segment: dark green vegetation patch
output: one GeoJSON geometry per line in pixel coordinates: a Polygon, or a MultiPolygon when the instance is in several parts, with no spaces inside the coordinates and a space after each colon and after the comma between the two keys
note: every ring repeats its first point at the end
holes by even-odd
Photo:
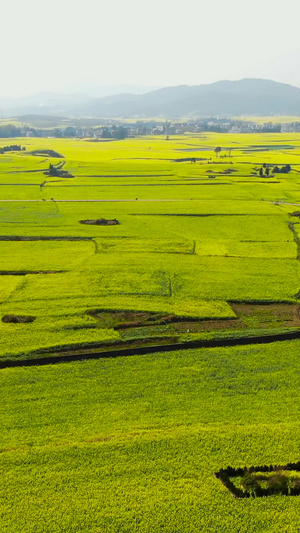
{"type": "Polygon", "coordinates": [[[32,316],[16,315],[10,314],[12,315],[4,315],[2,318],[2,322],[5,323],[16,323],[14,324],[21,323],[30,323],[34,321],[36,317],[32,316]]]}
{"type": "Polygon", "coordinates": [[[261,497],[277,495],[294,496],[300,495],[300,462],[295,463],[289,463],[285,465],[256,466],[235,468],[229,466],[225,469],[221,469],[215,473],[215,477],[220,480],[229,491],[233,497],[238,498],[261,497]]]}
{"type": "Polygon", "coordinates": [[[64,157],[64,156],[56,151],[51,149],[37,149],[39,150],[34,150],[30,152],[28,152],[32,155],[42,157],[65,158],[64,157]]]}

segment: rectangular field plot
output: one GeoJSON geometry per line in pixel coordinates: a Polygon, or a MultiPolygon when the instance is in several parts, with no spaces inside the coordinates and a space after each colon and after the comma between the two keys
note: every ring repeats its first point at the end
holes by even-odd
{"type": "Polygon", "coordinates": [[[41,241],[36,241],[32,242],[28,241],[20,242],[4,241],[0,241],[0,270],[5,271],[36,271],[41,270],[45,271],[58,270],[69,270],[81,264],[89,257],[95,253],[95,244],[92,242],[41,241]]]}
{"type": "Polygon", "coordinates": [[[122,238],[116,239],[112,238],[101,239],[99,238],[95,239],[97,243],[99,252],[108,253],[163,253],[186,254],[190,254],[194,253],[194,245],[193,241],[187,239],[177,240],[173,239],[173,240],[161,238],[152,239],[146,238],[142,238],[138,239],[134,238],[122,238]]]}
{"type": "Polygon", "coordinates": [[[72,298],[89,297],[94,298],[102,294],[140,295],[169,296],[170,286],[170,281],[168,276],[164,272],[140,270],[124,271],[120,269],[102,268],[97,272],[85,272],[63,273],[41,275],[27,275],[21,288],[14,296],[14,301],[46,300],[59,299],[64,298],[68,299],[72,298]]]}
{"type": "Polygon", "coordinates": [[[230,183],[220,183],[218,187],[211,184],[204,186],[200,184],[188,184],[184,183],[172,185],[172,183],[156,185],[150,185],[129,184],[126,186],[119,186],[109,187],[104,184],[92,187],[74,187],[76,186],[65,187],[53,185],[43,189],[43,198],[49,200],[53,197],[57,201],[78,201],[95,199],[102,200],[120,200],[124,201],[137,199],[141,201],[146,200],[160,199],[165,201],[174,200],[184,200],[195,201],[199,199],[205,199],[209,200],[213,196],[224,199],[228,201],[237,200],[251,200],[251,196],[248,192],[234,186],[230,183]],[[218,194],[213,194],[209,189],[218,190],[218,194]]]}
{"type": "Polygon", "coordinates": [[[7,275],[9,276],[0,276],[0,303],[6,301],[17,288],[20,283],[24,280],[23,276],[7,275]]]}
{"type": "Polygon", "coordinates": [[[182,255],[181,268],[174,272],[173,291],[179,297],[189,294],[196,298],[204,299],[239,300],[249,300],[253,299],[264,300],[286,300],[295,298],[299,289],[300,267],[298,260],[280,259],[225,257],[200,257],[190,256],[188,263],[182,255]]]}
{"type": "Polygon", "coordinates": [[[80,279],[81,286],[84,292],[89,292],[91,295],[99,293],[132,295],[136,294],[138,295],[169,296],[170,292],[170,281],[169,277],[165,272],[146,270],[126,270],[115,268],[100,268],[98,273],[91,276],[86,276],[83,272],[80,279]]]}
{"type": "Polygon", "coordinates": [[[8,203],[0,201],[0,218],[1,230],[7,226],[17,233],[14,229],[16,225],[21,225],[21,227],[29,225],[41,228],[45,226],[52,226],[61,223],[61,216],[58,209],[53,202],[41,202],[39,201],[27,203],[26,202],[8,203]]]}
{"type": "Polygon", "coordinates": [[[205,532],[244,533],[289,531],[295,533],[300,529],[299,498],[277,495],[266,498],[235,500],[213,474],[228,465],[278,465],[299,460],[299,410],[300,388],[299,340],[256,346],[190,350],[102,360],[2,370],[0,374],[0,391],[3,408],[0,413],[1,428],[0,441],[0,509],[2,530],[8,533],[32,533],[33,529],[39,533],[58,530],[115,533],[119,531],[146,533],[159,531],[193,533],[205,532]]]}
{"type": "Polygon", "coordinates": [[[232,240],[223,240],[207,241],[201,240],[203,241],[196,241],[196,254],[202,256],[219,256],[265,258],[287,258],[296,259],[297,255],[297,248],[295,243],[291,242],[244,242],[232,240]]]}
{"type": "Polygon", "coordinates": [[[0,321],[0,359],[13,358],[24,359],[32,352],[49,348],[55,348],[70,345],[77,345],[83,343],[90,343],[94,342],[101,343],[107,343],[118,342],[120,338],[119,334],[111,328],[104,329],[98,328],[84,327],[83,321],[68,319],[70,320],[56,320],[52,317],[46,320],[42,317],[37,315],[36,320],[30,324],[4,324],[0,321]]]}
{"type": "MultiPolygon", "coordinates": [[[[62,293],[61,298],[48,299],[46,308],[43,299],[20,300],[14,299],[1,305],[0,310],[3,317],[5,314],[28,315],[49,318],[53,328],[59,328],[62,321],[72,324],[74,321],[73,316],[80,317],[85,319],[82,330],[84,330],[86,319],[86,312],[102,309],[113,312],[113,310],[122,311],[130,311],[174,314],[180,317],[186,317],[202,319],[222,319],[235,318],[236,316],[230,305],[226,302],[222,301],[211,301],[195,299],[174,298],[170,298],[159,296],[140,295],[136,294],[129,295],[115,294],[100,294],[92,296],[88,295],[76,296],[66,296],[62,293]]],[[[19,343],[22,350],[22,340],[19,338],[19,343]]],[[[43,293],[39,292],[42,298],[43,293]]],[[[9,341],[9,335],[6,340],[9,341]]]]}
{"type": "MultiPolygon", "coordinates": [[[[115,301],[121,298],[121,308],[135,308],[135,298],[142,298],[141,309],[146,309],[156,301],[153,311],[182,312],[182,307],[189,316],[199,316],[197,309],[197,299],[201,308],[201,301],[248,300],[289,300],[294,298],[299,289],[300,264],[296,260],[268,258],[220,257],[197,256],[188,254],[110,254],[100,253],[90,256],[78,257],[78,244],[87,244],[79,242],[73,250],[74,267],[81,268],[80,272],[67,272],[62,274],[34,275],[25,276],[19,290],[13,293],[11,301],[29,303],[36,300],[45,301],[79,299],[86,301],[104,300],[106,309],[114,305],[115,301]],[[168,257],[168,271],[164,271],[165,257],[168,257]]],[[[39,269],[44,270],[46,264],[48,270],[50,264],[52,271],[61,265],[57,260],[49,263],[39,263],[39,269]]],[[[29,270],[37,270],[37,263],[26,263],[33,268],[29,270]]],[[[21,270],[20,260],[15,269],[21,270]]],[[[70,251],[69,264],[70,269],[72,256],[70,251]]]]}
{"type": "Polygon", "coordinates": [[[225,301],[204,301],[191,293],[187,295],[183,291],[178,294],[173,294],[173,279],[166,273],[162,271],[131,270],[125,272],[119,269],[103,268],[97,273],[87,271],[50,274],[39,274],[23,276],[21,281],[9,298],[10,292],[6,293],[6,303],[1,306],[0,311],[1,315],[14,313],[23,315],[30,314],[37,316],[67,316],[73,313],[83,313],[90,308],[119,309],[174,313],[180,316],[187,316],[203,318],[216,317],[222,318],[235,317],[235,313],[225,301]]]}
{"type": "Polygon", "coordinates": [[[276,241],[289,241],[293,242],[293,236],[291,231],[289,230],[287,220],[280,215],[276,216],[258,215],[248,216],[250,215],[219,215],[209,214],[202,216],[195,213],[185,214],[178,212],[177,215],[144,216],[144,224],[147,224],[148,228],[152,226],[155,228],[160,227],[162,231],[172,232],[190,239],[210,241],[220,240],[257,241],[276,241]]]}

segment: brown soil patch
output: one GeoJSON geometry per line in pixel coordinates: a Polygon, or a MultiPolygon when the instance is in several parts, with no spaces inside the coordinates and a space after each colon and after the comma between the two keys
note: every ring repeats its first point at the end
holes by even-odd
{"type": "Polygon", "coordinates": [[[29,323],[33,322],[36,318],[36,317],[28,315],[29,316],[20,315],[16,315],[10,314],[12,315],[4,315],[2,318],[2,322],[7,323],[29,323]]]}
{"type": "Polygon", "coordinates": [[[170,314],[143,312],[102,310],[100,309],[87,311],[87,314],[100,321],[102,326],[109,327],[120,330],[141,327],[171,325],[175,333],[184,333],[188,330],[192,332],[207,331],[229,329],[242,329],[244,326],[243,322],[237,319],[201,320],[197,318],[180,317],[170,314]]]}
{"type": "Polygon", "coordinates": [[[187,332],[191,333],[195,333],[208,331],[223,330],[229,330],[244,329],[246,326],[241,320],[237,319],[224,319],[188,321],[186,320],[179,323],[171,324],[176,333],[182,334],[187,332]]]}
{"type": "Polygon", "coordinates": [[[209,331],[235,330],[250,329],[268,329],[284,327],[296,327],[300,328],[300,308],[298,304],[280,303],[269,304],[243,303],[231,303],[231,306],[238,318],[203,319],[188,317],[181,317],[170,314],[144,312],[103,310],[103,309],[88,310],[87,314],[99,321],[102,327],[110,327],[117,330],[156,326],[172,326],[172,334],[179,335],[187,332],[194,333],[209,331]]]}
{"type": "Polygon", "coordinates": [[[240,319],[246,324],[251,327],[269,328],[272,327],[300,327],[300,307],[298,304],[288,303],[272,303],[268,304],[250,303],[230,303],[231,307],[238,317],[240,319]]]}
{"type": "Polygon", "coordinates": [[[93,219],[81,220],[79,221],[81,224],[92,225],[109,226],[114,225],[120,225],[120,222],[116,219],[109,219],[102,218],[98,219],[93,219]]]}
{"type": "Polygon", "coordinates": [[[103,326],[109,326],[115,329],[122,329],[158,325],[168,324],[179,319],[174,315],[169,315],[158,313],[128,311],[117,311],[97,309],[95,310],[88,310],[87,314],[98,320],[103,326]]]}
{"type": "Polygon", "coordinates": [[[206,173],[215,174],[223,175],[230,174],[235,173],[233,172],[238,172],[238,169],[233,168],[229,168],[222,171],[219,171],[207,170],[206,173]]]}

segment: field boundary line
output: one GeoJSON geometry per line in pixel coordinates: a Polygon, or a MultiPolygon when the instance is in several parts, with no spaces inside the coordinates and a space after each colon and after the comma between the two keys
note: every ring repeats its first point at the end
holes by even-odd
{"type": "Polygon", "coordinates": [[[294,241],[297,247],[297,260],[300,260],[300,241],[299,236],[297,232],[295,227],[295,223],[291,222],[288,222],[288,226],[289,228],[292,232],[294,236],[294,241]]]}

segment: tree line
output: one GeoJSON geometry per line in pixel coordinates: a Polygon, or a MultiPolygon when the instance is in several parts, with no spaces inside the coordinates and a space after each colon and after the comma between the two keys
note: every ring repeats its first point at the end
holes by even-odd
{"type": "Polygon", "coordinates": [[[18,151],[24,151],[27,149],[24,147],[19,146],[21,145],[10,145],[8,146],[0,147],[0,154],[4,154],[5,152],[18,151]]]}

